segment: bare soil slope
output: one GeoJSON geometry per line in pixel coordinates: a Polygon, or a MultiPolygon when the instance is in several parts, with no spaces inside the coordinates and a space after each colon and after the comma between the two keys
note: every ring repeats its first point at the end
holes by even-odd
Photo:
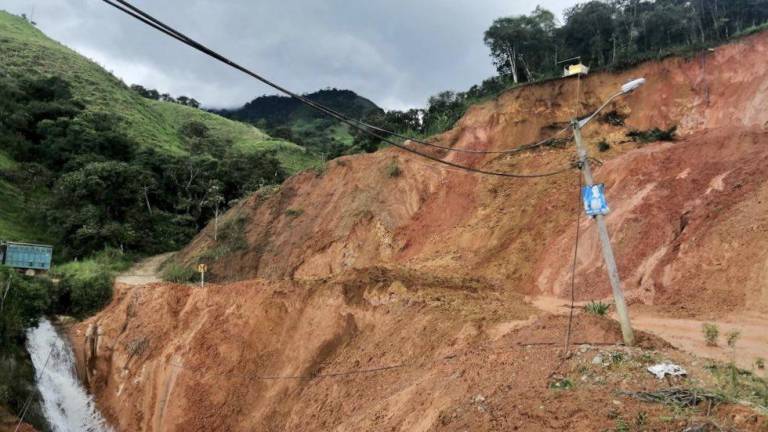
{"type": "MultiPolygon", "coordinates": [[[[175,258],[188,266],[207,261],[218,284],[203,289],[165,284],[120,287],[108,309],[71,330],[83,373],[108,418],[122,430],[409,430],[622,430],[622,423],[636,423],[648,430],[679,430],[709,421],[746,431],[768,427],[751,408],[726,404],[693,412],[641,403],[621,392],[668,387],[643,371],[649,363],[665,359],[683,364],[691,374],[681,385],[704,388],[713,383],[712,368],[653,337],[641,333],[641,349],[614,347],[621,337],[613,321],[577,315],[573,340],[579,346],[574,357],[560,365],[558,354],[568,320],[539,312],[525,299],[537,296],[568,296],[576,217],[580,210],[578,172],[543,179],[517,180],[479,176],[441,167],[394,150],[332,161],[324,173],[305,172],[292,178],[279,191],[257,193],[226,215],[217,243],[209,227],[175,258]],[[572,385],[565,392],[547,387],[564,379],[572,385]],[[393,162],[401,174],[390,175],[393,162]]],[[[581,115],[590,112],[628,80],[644,75],[649,83],[637,93],[621,99],[584,133],[593,150],[603,138],[611,145],[595,175],[607,185],[612,214],[607,218],[633,311],[660,317],[708,318],[729,313],[759,313],[768,309],[768,169],[768,73],[757,59],[768,57],[768,32],[689,58],[646,63],[628,72],[596,74],[582,81],[581,115]],[[678,140],[641,145],[626,138],[627,131],[678,126],[678,140]]],[[[464,148],[501,150],[549,136],[575,116],[577,80],[560,80],[516,89],[470,110],[452,131],[436,138],[441,144],[464,148]]],[[[570,164],[574,151],[570,145],[509,156],[489,157],[434,153],[453,161],[487,169],[523,172],[547,171],[570,164]]],[[[576,283],[578,299],[604,298],[610,294],[593,225],[582,216],[576,283]]]]}
{"type": "MultiPolygon", "coordinates": [[[[768,302],[768,236],[763,234],[768,230],[768,169],[768,78],[763,64],[752,60],[768,55],[768,36],[761,34],[689,59],[672,59],[650,63],[620,74],[597,74],[583,81],[581,113],[589,113],[630,78],[645,76],[649,84],[607,109],[624,118],[624,126],[612,126],[603,118],[584,131],[593,149],[604,138],[613,148],[607,153],[592,152],[606,162],[595,173],[597,180],[606,183],[613,213],[607,218],[628,290],[645,302],[676,306],[692,313],[711,311],[711,306],[731,310],[746,306],[762,309],[768,302]],[[665,129],[677,125],[679,140],[639,146],[625,136],[629,130],[665,129]]],[[[227,249],[213,243],[209,226],[179,257],[189,265],[212,258],[212,272],[223,281],[258,277],[270,279],[327,277],[352,269],[384,264],[401,265],[435,274],[481,276],[515,292],[563,294],[568,286],[578,193],[578,173],[534,180],[518,180],[481,176],[444,168],[393,149],[376,154],[333,161],[324,173],[306,172],[295,177],[274,195],[256,194],[228,216],[243,223],[248,246],[227,254],[210,254],[211,250],[227,249]],[[394,161],[402,173],[392,178],[386,168],[394,161]]],[[[453,130],[437,138],[441,144],[474,149],[503,150],[551,135],[573,117],[578,81],[560,80],[510,91],[491,102],[474,107],[453,130]]],[[[488,169],[526,173],[548,171],[568,164],[574,153],[572,146],[562,149],[550,149],[518,155],[483,158],[460,153],[446,154],[446,159],[488,169]]],[[[579,297],[589,299],[609,294],[593,224],[582,217],[583,240],[578,269],[579,297]]]]}

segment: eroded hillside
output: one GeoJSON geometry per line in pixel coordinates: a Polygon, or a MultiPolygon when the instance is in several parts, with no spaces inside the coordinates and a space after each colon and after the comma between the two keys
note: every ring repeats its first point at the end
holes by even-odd
{"type": "MultiPolygon", "coordinates": [[[[612,321],[578,314],[572,341],[580,347],[562,364],[558,355],[567,325],[566,318],[544,314],[529,303],[532,297],[567,296],[579,199],[577,172],[530,181],[479,176],[441,167],[395,150],[334,160],[323,173],[306,172],[292,178],[277,191],[256,193],[227,214],[217,243],[209,226],[175,260],[191,266],[205,260],[219,284],[201,288],[165,284],[121,286],[108,309],[71,330],[85,376],[107,418],[122,430],[604,430],[639,421],[650,430],[680,430],[695,424],[697,416],[741,430],[759,430],[767,424],[752,408],[726,403],[684,415],[667,406],[641,403],[625,393],[668,387],[643,370],[651,362],[668,359],[688,367],[689,378],[676,384],[705,388],[717,380],[714,369],[652,336],[641,333],[641,348],[612,347],[621,337],[612,321]],[[571,385],[563,392],[547,386],[566,381],[571,385]]],[[[605,162],[594,171],[598,181],[606,183],[612,211],[608,220],[632,311],[699,318],[765,310],[768,305],[768,216],[768,78],[759,59],[768,55],[768,34],[760,34],[687,59],[670,58],[620,73],[598,73],[582,81],[561,80],[515,89],[470,110],[452,131],[435,138],[440,144],[473,149],[502,150],[550,136],[576,115],[590,112],[628,80],[644,75],[649,84],[617,102],[584,134],[595,156],[605,162]],[[630,130],[666,129],[678,126],[676,141],[641,144],[626,137],[630,130]],[[603,138],[611,147],[606,153],[596,151],[603,138]],[[581,105],[574,109],[579,84],[582,90],[581,105]]],[[[482,157],[453,153],[440,155],[452,161],[488,169],[526,173],[548,171],[572,163],[573,145],[557,146],[511,156],[482,157]]],[[[576,285],[578,299],[596,299],[610,295],[592,222],[582,216],[576,285]]]]}
{"type": "MultiPolygon", "coordinates": [[[[666,305],[702,289],[720,297],[732,308],[743,306],[745,293],[752,292],[767,300],[765,275],[756,273],[766,259],[765,236],[748,234],[766,230],[765,195],[768,85],[763,67],[752,60],[768,52],[768,37],[760,35],[687,59],[670,59],[617,74],[597,74],[583,81],[581,115],[592,111],[629,79],[645,76],[649,83],[635,94],[620,99],[607,110],[613,120],[604,117],[584,131],[593,154],[606,162],[596,169],[596,180],[606,183],[613,211],[608,220],[628,290],[652,303],[658,297],[666,305]],[[632,130],[666,129],[677,125],[677,141],[640,145],[625,136],[632,130]],[[612,146],[608,153],[597,152],[597,144],[604,139],[612,146]],[[742,244],[720,247],[736,240],[742,244]]],[[[243,225],[247,246],[233,252],[212,242],[211,226],[181,253],[180,260],[191,265],[201,259],[212,262],[213,274],[226,281],[256,277],[271,279],[327,277],[351,269],[383,264],[405,266],[434,274],[480,276],[503,288],[526,294],[543,293],[562,294],[567,286],[579,181],[577,172],[543,179],[519,180],[480,176],[446,168],[394,149],[377,154],[336,160],[320,175],[308,172],[295,177],[274,194],[256,194],[227,216],[243,225]],[[387,169],[396,163],[400,175],[392,176],[387,169]]],[[[441,144],[470,149],[503,150],[550,136],[573,117],[578,81],[560,80],[507,92],[494,101],[473,108],[453,130],[437,138],[441,144]]],[[[568,164],[574,154],[573,145],[516,155],[484,158],[460,153],[447,154],[445,159],[488,169],[524,173],[548,171],[568,164]]],[[[580,298],[594,298],[610,293],[600,265],[597,237],[589,220],[581,219],[585,240],[579,262],[580,298]]]]}

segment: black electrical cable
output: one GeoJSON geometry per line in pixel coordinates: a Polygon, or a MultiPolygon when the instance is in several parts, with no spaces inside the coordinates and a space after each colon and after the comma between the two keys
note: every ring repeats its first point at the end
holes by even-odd
{"type": "MultiPolygon", "coordinates": [[[[448,151],[478,154],[512,154],[538,147],[545,144],[569,129],[569,127],[562,129],[549,138],[535,143],[522,146],[509,150],[493,151],[465,149],[442,146],[387,130],[353,118],[324,105],[317,103],[306,97],[290,92],[286,89],[278,87],[264,79],[256,77],[266,84],[315,107],[338,118],[342,117],[348,120],[375,131],[419,144],[448,151]]],[[[229,64],[229,60],[221,56],[183,34],[123,0],[115,0],[131,11],[126,10],[112,3],[108,0],[104,0],[109,4],[131,15],[158,30],[210,55],[216,54],[214,57],[229,64]]],[[[237,65],[236,67],[244,72],[249,73],[244,70],[237,65]]]]}
{"type": "Polygon", "coordinates": [[[106,3],[165,34],[222,62],[303,103],[340,121],[362,132],[370,135],[382,141],[400,149],[433,161],[455,168],[480,174],[516,178],[533,178],[554,176],[570,170],[571,166],[553,172],[530,174],[516,174],[484,170],[470,167],[447,161],[415,150],[391,140],[384,136],[372,131],[370,127],[364,126],[340,113],[285,88],[236,63],[206,47],[123,0],[115,0],[119,5],[110,0],[101,0],[106,3]]]}

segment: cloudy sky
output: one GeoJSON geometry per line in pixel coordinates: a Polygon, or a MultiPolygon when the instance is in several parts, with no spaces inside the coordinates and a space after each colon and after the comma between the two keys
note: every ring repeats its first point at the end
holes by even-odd
{"type": "MultiPolygon", "coordinates": [[[[134,0],[134,4],[170,25],[238,62],[298,92],[308,92],[327,87],[351,89],[388,109],[423,106],[429,96],[443,90],[464,90],[495,73],[482,39],[483,33],[495,18],[530,12],[538,3],[559,15],[576,0],[195,0],[134,0]]],[[[98,0],[1,0],[0,7],[16,14],[26,13],[50,36],[95,60],[130,84],[136,83],[176,95],[191,95],[209,107],[232,107],[240,105],[259,95],[274,93],[271,89],[240,73],[232,70],[127,16],[98,0]]]]}

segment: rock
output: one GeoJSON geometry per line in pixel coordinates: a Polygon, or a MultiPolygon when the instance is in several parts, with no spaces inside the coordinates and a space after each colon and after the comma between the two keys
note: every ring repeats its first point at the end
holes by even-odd
{"type": "Polygon", "coordinates": [[[592,360],[592,364],[595,365],[600,365],[603,363],[603,359],[602,355],[598,354],[592,360]]]}

